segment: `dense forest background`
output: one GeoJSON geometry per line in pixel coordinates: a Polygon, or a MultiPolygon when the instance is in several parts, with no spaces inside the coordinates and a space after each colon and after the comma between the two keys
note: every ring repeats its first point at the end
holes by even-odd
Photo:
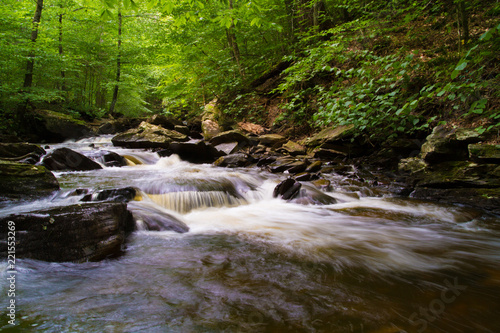
{"type": "Polygon", "coordinates": [[[247,121],[258,123],[298,137],[325,126],[353,124],[358,135],[376,141],[407,134],[426,132],[437,124],[464,125],[498,136],[500,125],[499,59],[500,51],[500,4],[495,0],[472,1],[456,0],[411,1],[407,0],[310,0],[209,0],[142,1],[124,0],[1,0],[0,8],[0,132],[22,135],[24,118],[36,109],[51,109],[89,122],[104,118],[148,116],[153,113],[172,115],[185,120],[200,116],[205,105],[216,98],[220,106],[222,122],[247,121]]]}

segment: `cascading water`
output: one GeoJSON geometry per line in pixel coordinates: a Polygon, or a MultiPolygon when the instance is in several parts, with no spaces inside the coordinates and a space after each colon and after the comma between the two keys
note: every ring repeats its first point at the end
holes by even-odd
{"type": "MultiPolygon", "coordinates": [[[[25,259],[17,261],[17,304],[19,331],[76,332],[493,332],[500,327],[499,307],[500,303],[500,237],[499,219],[465,208],[391,197],[388,193],[371,196],[371,189],[346,183],[340,175],[331,175],[334,191],[322,193],[338,200],[335,204],[304,204],[273,198],[273,189],[286,175],[269,174],[256,169],[228,169],[187,163],[174,156],[159,158],[155,153],[111,147],[109,136],[52,146],[65,146],[89,155],[97,149],[106,149],[127,157],[128,166],[81,172],[55,172],[62,189],[54,198],[30,202],[18,202],[2,208],[1,215],[78,202],[83,195],[75,194],[75,189],[103,190],[130,187],[137,189],[136,198],[127,204],[137,220],[138,230],[130,236],[125,254],[119,258],[95,263],[51,263],[25,259]],[[175,231],[160,231],[166,222],[175,224],[175,231]]],[[[6,297],[1,297],[0,328],[7,329],[6,297]]],[[[0,294],[7,295],[8,287],[6,265],[2,264],[0,294]]]]}

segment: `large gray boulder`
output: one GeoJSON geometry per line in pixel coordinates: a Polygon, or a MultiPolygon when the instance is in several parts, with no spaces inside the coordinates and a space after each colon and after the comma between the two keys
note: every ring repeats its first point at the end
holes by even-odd
{"type": "Polygon", "coordinates": [[[62,147],[64,148],[59,148],[46,155],[43,159],[41,165],[45,166],[47,169],[55,171],[57,170],[84,171],[102,169],[101,165],[89,158],[79,153],[68,148],[62,147]]]}
{"type": "Polygon", "coordinates": [[[98,203],[84,203],[35,211],[26,213],[11,215],[0,218],[0,254],[3,258],[7,258],[7,235],[9,223],[15,224],[16,236],[16,258],[27,258],[58,262],[75,262],[96,261],[119,255],[122,251],[127,233],[131,232],[135,226],[132,215],[127,209],[126,203],[108,203],[100,202],[98,203]]]}
{"type": "Polygon", "coordinates": [[[469,158],[468,145],[481,141],[482,137],[478,132],[472,129],[466,129],[462,128],[454,129],[447,129],[441,126],[438,126],[434,128],[432,133],[426,138],[426,142],[422,145],[420,155],[424,161],[431,164],[435,164],[446,161],[456,161],[465,160],[469,158]]]}
{"type": "Polygon", "coordinates": [[[172,142],[184,142],[190,140],[186,135],[173,130],[166,129],[160,126],[151,124],[143,121],[138,127],[119,134],[112,138],[112,143],[116,146],[121,146],[131,148],[168,148],[172,142]]]}

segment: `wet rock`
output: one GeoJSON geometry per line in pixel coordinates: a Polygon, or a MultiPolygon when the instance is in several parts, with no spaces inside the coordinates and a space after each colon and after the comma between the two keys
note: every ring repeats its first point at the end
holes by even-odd
{"type": "Polygon", "coordinates": [[[305,141],[305,144],[310,147],[315,147],[325,143],[335,142],[339,140],[348,135],[350,130],[355,126],[352,125],[348,125],[344,126],[340,126],[332,128],[327,128],[318,133],[305,141]]]}
{"type": "Polygon", "coordinates": [[[119,134],[112,138],[112,143],[116,146],[121,146],[129,148],[168,148],[170,144],[175,141],[183,142],[184,141],[189,141],[187,136],[173,130],[169,130],[162,127],[143,122],[138,127],[119,134]]]}
{"type": "Polygon", "coordinates": [[[279,197],[285,200],[290,200],[294,198],[299,195],[302,184],[299,182],[291,178],[289,178],[279,183],[275,188],[273,192],[273,197],[279,197]]]}
{"type": "Polygon", "coordinates": [[[258,165],[260,167],[269,165],[273,163],[277,160],[277,156],[267,156],[260,158],[257,163],[257,167],[258,165]]]}
{"type": "Polygon", "coordinates": [[[285,152],[292,156],[303,155],[307,152],[305,146],[303,146],[295,142],[290,140],[281,147],[278,151],[281,152],[285,152]]]}
{"type": "MultiPolygon", "coordinates": [[[[207,145],[203,140],[198,142],[188,142],[180,143],[178,142],[170,144],[168,151],[171,154],[176,154],[183,160],[193,163],[212,163],[218,158],[224,154],[211,145],[207,145]]],[[[160,156],[167,156],[165,151],[163,152],[159,152],[160,156]]]]}
{"type": "Polygon", "coordinates": [[[132,202],[127,206],[132,213],[137,226],[146,230],[159,231],[173,231],[179,233],[185,233],[189,231],[189,227],[178,218],[164,210],[160,210],[156,207],[135,203],[137,202],[132,202]]]}
{"type": "Polygon", "coordinates": [[[174,130],[182,134],[186,134],[184,135],[189,136],[191,135],[191,132],[188,126],[182,125],[175,125],[174,130]]]}
{"type": "MultiPolygon", "coordinates": [[[[273,173],[279,173],[284,172],[290,169],[293,165],[293,164],[298,162],[299,166],[300,165],[304,163],[302,162],[290,157],[277,157],[274,162],[268,165],[268,169],[273,173]]],[[[308,165],[306,165],[302,171],[304,171],[307,166],[308,165]]]]}
{"type": "Polygon", "coordinates": [[[325,179],[319,179],[312,182],[312,184],[318,188],[324,190],[329,190],[331,187],[331,183],[329,180],[325,179]]]}
{"type": "Polygon", "coordinates": [[[174,126],[181,126],[182,124],[183,123],[171,117],[168,117],[164,115],[157,114],[152,116],[146,120],[150,124],[159,126],[166,129],[172,130],[176,130],[174,126]]]}
{"type": "Polygon", "coordinates": [[[115,134],[126,131],[139,126],[143,119],[139,118],[120,118],[122,119],[111,120],[106,122],[99,127],[96,134],[115,134]]]}
{"type": "Polygon", "coordinates": [[[121,254],[126,235],[134,229],[135,225],[131,214],[127,209],[126,203],[86,203],[34,211],[29,213],[17,214],[0,218],[0,254],[6,258],[7,245],[6,241],[8,221],[14,221],[16,229],[16,258],[28,258],[47,261],[62,262],[74,262],[97,261],[121,254]]]}
{"type": "Polygon", "coordinates": [[[500,145],[480,144],[471,144],[468,146],[469,156],[471,160],[483,163],[493,163],[500,164],[500,145]]]}
{"type": "Polygon", "coordinates": [[[0,159],[16,162],[22,163],[35,164],[40,161],[41,156],[42,156],[47,152],[39,146],[34,144],[24,143],[0,143],[0,159]]]}
{"type": "Polygon", "coordinates": [[[124,202],[128,202],[134,199],[137,192],[135,188],[129,187],[125,187],[127,188],[101,190],[90,194],[86,194],[80,201],[84,202],[97,201],[107,201],[124,202]]]}
{"type": "Polygon", "coordinates": [[[3,161],[0,160],[0,182],[1,186],[0,193],[0,200],[21,199],[21,198],[34,199],[51,195],[53,193],[59,189],[59,184],[55,176],[43,166],[37,166],[15,162],[3,161]]]}
{"type": "Polygon", "coordinates": [[[320,161],[316,161],[312,163],[306,168],[305,172],[313,173],[315,172],[319,172],[321,170],[323,163],[320,161]]]}
{"type": "Polygon", "coordinates": [[[317,148],[313,150],[314,158],[325,160],[329,160],[341,158],[345,158],[347,155],[347,153],[340,151],[331,149],[321,148],[317,148]]]}
{"type": "Polygon", "coordinates": [[[288,166],[290,167],[285,171],[291,174],[296,174],[301,173],[305,171],[308,165],[308,162],[306,161],[301,160],[290,163],[288,166]]]}
{"type": "Polygon", "coordinates": [[[304,173],[300,173],[295,176],[294,179],[298,181],[310,181],[315,180],[319,178],[318,174],[314,174],[307,172],[302,172],[304,173]]]}
{"type": "Polygon", "coordinates": [[[32,118],[30,122],[32,133],[38,137],[39,141],[62,142],[69,139],[79,139],[92,136],[94,135],[93,129],[84,122],[84,121],[72,118],[72,117],[66,114],[48,110],[35,110],[32,114],[32,118]]]}
{"type": "Polygon", "coordinates": [[[500,166],[496,164],[477,164],[473,162],[465,161],[451,161],[444,162],[413,174],[415,185],[419,187],[446,188],[457,188],[461,187],[478,188],[487,188],[500,187],[500,166]]]}
{"type": "Polygon", "coordinates": [[[474,130],[460,128],[458,129],[447,129],[441,126],[439,126],[434,128],[432,133],[427,137],[426,142],[422,145],[421,150],[420,157],[428,163],[431,164],[436,164],[441,162],[466,160],[469,157],[468,146],[470,144],[479,142],[482,138],[480,134],[474,130]]]}
{"type": "Polygon", "coordinates": [[[488,211],[494,214],[500,215],[500,188],[439,188],[417,187],[411,192],[410,197],[419,199],[423,199],[441,203],[465,205],[488,211]]]}
{"type": "Polygon", "coordinates": [[[118,167],[127,166],[127,162],[125,158],[122,156],[114,152],[105,150],[94,150],[96,151],[88,152],[87,151],[86,156],[91,158],[96,161],[103,164],[108,167],[118,167]]]}
{"type": "Polygon", "coordinates": [[[258,137],[259,143],[265,146],[274,148],[278,148],[284,144],[287,140],[284,136],[277,134],[266,134],[258,137]]]}
{"type": "Polygon", "coordinates": [[[59,148],[48,154],[42,159],[41,165],[45,166],[47,169],[55,171],[56,170],[86,171],[91,170],[102,169],[101,165],[87,157],[68,148],[62,147],[64,148],[59,148]]]}
{"type": "Polygon", "coordinates": [[[251,145],[251,143],[248,137],[237,130],[230,130],[232,131],[227,131],[219,133],[212,137],[209,142],[213,145],[216,146],[220,144],[227,143],[238,142],[236,143],[242,144],[251,145]]]}
{"type": "Polygon", "coordinates": [[[313,187],[309,186],[303,186],[301,191],[293,201],[293,202],[306,205],[328,205],[337,203],[336,199],[317,189],[313,187]]]}
{"type": "Polygon", "coordinates": [[[229,167],[233,168],[238,167],[244,167],[250,165],[253,161],[253,159],[249,156],[245,154],[239,153],[235,153],[237,154],[233,154],[221,157],[214,162],[214,165],[222,167],[229,167]]]}

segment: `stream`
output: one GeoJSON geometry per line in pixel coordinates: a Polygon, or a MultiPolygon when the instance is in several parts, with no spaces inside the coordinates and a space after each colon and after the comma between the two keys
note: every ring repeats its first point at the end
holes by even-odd
{"type": "Polygon", "coordinates": [[[189,232],[181,234],[171,231],[147,231],[138,220],[138,229],[129,236],[124,254],[118,258],[86,263],[52,263],[27,259],[17,260],[16,301],[18,326],[9,326],[6,308],[8,304],[7,265],[4,258],[0,270],[0,331],[11,332],[361,332],[386,333],[409,332],[500,332],[500,219],[465,207],[443,205],[392,196],[389,192],[352,182],[344,176],[334,173],[326,175],[333,185],[323,193],[338,200],[336,204],[318,205],[289,202],[273,197],[273,188],[288,175],[268,173],[257,168],[222,168],[207,164],[192,164],[181,160],[175,155],[161,158],[154,152],[113,147],[110,135],[49,146],[49,151],[63,146],[87,155],[97,149],[107,149],[126,157],[129,166],[82,172],[54,172],[62,189],[54,197],[32,202],[19,202],[1,209],[0,216],[78,202],[84,195],[70,195],[76,189],[113,189],[130,186],[140,189],[140,198],[129,203],[129,207],[174,216],[189,227],[189,232]]]}

